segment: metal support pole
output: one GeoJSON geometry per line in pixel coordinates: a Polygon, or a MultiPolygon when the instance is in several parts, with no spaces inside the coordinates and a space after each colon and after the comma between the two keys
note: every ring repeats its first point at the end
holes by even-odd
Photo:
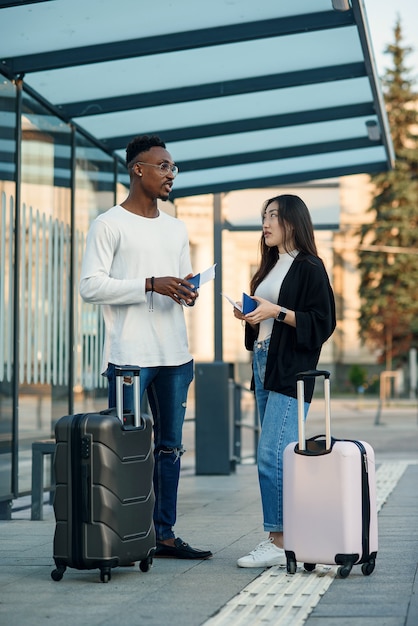
{"type": "Polygon", "coordinates": [[[20,330],[19,325],[20,303],[20,259],[21,249],[20,240],[21,230],[20,225],[21,203],[21,165],[22,143],[22,101],[23,81],[20,79],[16,81],[16,120],[15,143],[16,147],[15,156],[15,178],[16,182],[15,203],[14,236],[14,257],[13,296],[14,300],[13,313],[13,365],[12,386],[13,410],[12,433],[12,465],[11,490],[14,496],[18,497],[19,490],[18,483],[19,421],[19,346],[20,330]]]}
{"type": "Polygon", "coordinates": [[[221,194],[214,194],[213,205],[214,245],[214,260],[216,264],[216,270],[214,282],[214,360],[218,362],[223,361],[223,344],[222,321],[222,299],[219,294],[222,292],[222,231],[223,227],[222,220],[222,207],[221,194]]]}
{"type": "Polygon", "coordinates": [[[417,348],[411,348],[409,352],[409,373],[410,371],[409,380],[409,395],[411,399],[415,399],[417,395],[417,348]]]}
{"type": "Polygon", "coordinates": [[[70,186],[70,276],[69,313],[69,349],[68,398],[68,412],[71,416],[74,412],[74,371],[75,361],[74,357],[75,343],[75,302],[76,304],[75,290],[79,288],[75,283],[76,278],[75,273],[75,237],[76,233],[75,216],[75,196],[76,192],[75,188],[76,174],[76,136],[75,129],[72,125],[71,130],[71,163],[70,186]]]}

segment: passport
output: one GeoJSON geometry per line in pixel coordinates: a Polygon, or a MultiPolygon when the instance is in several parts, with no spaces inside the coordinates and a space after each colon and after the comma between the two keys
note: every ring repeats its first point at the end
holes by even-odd
{"type": "Polygon", "coordinates": [[[252,299],[250,296],[245,293],[242,294],[242,306],[240,305],[227,295],[223,293],[222,294],[231,304],[245,315],[252,312],[256,309],[258,305],[257,301],[252,299]]]}

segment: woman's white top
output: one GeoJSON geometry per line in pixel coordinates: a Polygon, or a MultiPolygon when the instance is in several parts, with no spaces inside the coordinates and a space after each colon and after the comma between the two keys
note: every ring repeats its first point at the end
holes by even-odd
{"type": "MultiPolygon", "coordinates": [[[[292,264],[299,251],[296,250],[289,253],[280,254],[279,258],[273,268],[257,288],[254,295],[265,299],[273,303],[277,304],[282,283],[292,264]]],[[[272,330],[274,321],[273,317],[261,322],[259,330],[258,340],[262,341],[270,337],[272,330]]],[[[286,307],[286,302],[279,302],[280,305],[286,307]]]]}

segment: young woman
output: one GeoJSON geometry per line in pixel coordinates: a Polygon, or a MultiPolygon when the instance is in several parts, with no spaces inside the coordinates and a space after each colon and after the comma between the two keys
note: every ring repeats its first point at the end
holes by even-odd
{"type": "MultiPolygon", "coordinates": [[[[245,346],[253,352],[253,382],[261,425],[258,453],[258,470],[265,530],[270,536],[247,555],[239,559],[237,564],[241,567],[267,567],[286,563],[283,547],[283,509],[282,505],[283,465],[283,451],[289,443],[298,439],[297,420],[296,376],[298,372],[316,368],[323,343],[330,337],[336,325],[334,296],[322,260],[318,257],[310,214],[304,202],[296,195],[281,195],[265,201],[262,212],[261,263],[251,282],[251,294],[258,304],[254,312],[244,315],[234,307],[234,317],[245,321],[245,346]]],[[[314,380],[307,380],[305,386],[305,419],[313,394],[314,380]]]]}

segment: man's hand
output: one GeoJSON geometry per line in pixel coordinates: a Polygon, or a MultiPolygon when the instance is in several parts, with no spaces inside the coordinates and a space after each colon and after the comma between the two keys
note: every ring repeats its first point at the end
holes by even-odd
{"type": "Polygon", "coordinates": [[[190,274],[183,279],[171,276],[163,277],[154,277],[154,290],[155,292],[169,297],[177,303],[180,304],[183,299],[188,306],[192,306],[198,296],[198,294],[193,284],[187,281],[194,275],[190,274]]]}

